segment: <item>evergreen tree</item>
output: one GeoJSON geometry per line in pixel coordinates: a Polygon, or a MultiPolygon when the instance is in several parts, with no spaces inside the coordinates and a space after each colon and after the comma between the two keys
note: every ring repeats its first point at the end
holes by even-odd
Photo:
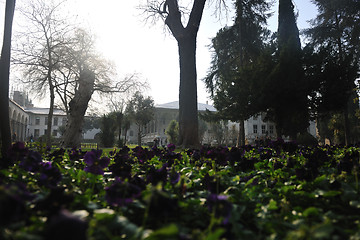
{"type": "Polygon", "coordinates": [[[177,121],[175,120],[171,120],[165,132],[168,137],[169,141],[169,143],[177,143],[178,137],[178,131],[179,125],[177,121]]]}
{"type": "Polygon", "coordinates": [[[116,121],[113,116],[112,114],[107,114],[102,117],[101,122],[100,140],[103,146],[109,148],[109,147],[113,147],[115,142],[115,137],[116,121]]]}
{"type": "Polygon", "coordinates": [[[294,13],[294,6],[291,0],[279,0],[279,21],[277,37],[278,45],[277,55],[278,61],[275,67],[269,77],[265,89],[265,101],[267,105],[267,118],[275,122],[278,137],[285,135],[295,139],[297,134],[305,132],[309,124],[309,119],[307,91],[304,75],[302,52],[299,34],[294,13]]]}
{"type": "Polygon", "coordinates": [[[338,120],[343,120],[344,137],[345,144],[350,144],[350,129],[349,116],[354,115],[354,112],[350,113],[348,104],[352,102],[355,91],[355,86],[354,82],[359,75],[360,45],[360,2],[356,0],[337,0],[335,1],[313,0],[318,9],[318,15],[311,23],[312,27],[304,32],[309,38],[309,43],[307,47],[310,62],[307,62],[307,76],[312,80],[312,87],[315,111],[320,118],[330,112],[336,113],[340,113],[344,116],[338,120]]]}
{"type": "Polygon", "coordinates": [[[126,113],[128,114],[131,119],[137,126],[138,134],[138,145],[141,146],[141,142],[143,135],[143,130],[148,123],[153,119],[155,107],[154,106],[154,102],[152,98],[148,97],[145,98],[140,92],[136,92],[133,97],[129,102],[127,105],[126,113]]]}
{"type": "Polygon", "coordinates": [[[206,85],[211,94],[215,106],[218,110],[218,118],[234,121],[240,123],[240,135],[238,139],[241,145],[245,145],[244,121],[259,110],[259,91],[261,88],[261,82],[271,70],[271,64],[266,64],[264,61],[268,63],[271,58],[267,53],[268,47],[265,42],[269,35],[269,31],[265,28],[266,20],[269,16],[268,12],[270,5],[266,0],[258,0],[254,1],[246,0],[237,0],[235,4],[236,8],[236,17],[234,25],[230,27],[226,27],[220,30],[212,41],[212,47],[215,53],[213,57],[212,65],[209,73],[205,79],[206,85]]]}

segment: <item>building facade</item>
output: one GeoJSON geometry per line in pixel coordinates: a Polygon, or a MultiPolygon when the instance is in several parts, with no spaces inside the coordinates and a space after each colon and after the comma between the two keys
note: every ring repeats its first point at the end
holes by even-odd
{"type": "MultiPolygon", "coordinates": [[[[154,139],[157,138],[160,145],[165,145],[168,143],[167,136],[165,132],[169,124],[173,120],[179,121],[179,103],[177,102],[172,102],[155,106],[155,110],[154,119],[147,124],[142,130],[144,134],[142,140],[142,144],[146,144],[150,145],[154,143],[154,139]]],[[[251,117],[244,122],[245,138],[247,144],[254,144],[258,141],[265,141],[266,139],[275,140],[277,139],[275,122],[265,121],[265,114],[262,113],[251,117]]],[[[218,144],[235,145],[239,131],[239,123],[230,122],[226,122],[225,125],[218,125],[211,123],[205,123],[205,132],[201,136],[200,140],[202,144],[207,144],[214,145],[218,144]],[[221,140],[219,140],[219,132],[222,132],[221,140]],[[216,127],[221,128],[221,131],[216,131],[216,127]]],[[[130,128],[127,132],[126,138],[128,143],[137,144],[137,135],[138,131],[135,125],[132,124],[130,128]]],[[[198,111],[201,112],[207,110],[214,112],[217,110],[213,106],[206,104],[198,103],[198,111]]],[[[309,133],[316,138],[316,125],[314,121],[311,121],[308,130],[309,133]]]]}
{"type": "Polygon", "coordinates": [[[25,141],[27,137],[27,131],[29,119],[29,115],[22,106],[21,106],[14,101],[13,100],[9,100],[9,111],[10,125],[10,129],[12,137],[12,141],[25,141]]]}
{"type": "MultiPolygon", "coordinates": [[[[14,91],[13,100],[9,100],[9,111],[12,139],[14,141],[27,141],[31,139],[38,140],[41,136],[46,135],[49,108],[40,108],[34,107],[24,93],[14,91]]],[[[166,134],[166,130],[172,120],[179,121],[179,101],[156,105],[155,108],[154,119],[141,129],[143,135],[142,140],[142,144],[152,145],[155,138],[161,146],[169,143],[166,134]]],[[[216,144],[235,145],[239,130],[239,123],[229,122],[225,122],[221,125],[210,123],[202,122],[203,127],[199,127],[201,134],[200,140],[202,144],[216,144]]],[[[246,143],[251,144],[268,139],[277,139],[275,123],[264,120],[265,114],[259,114],[246,120],[244,124],[246,143]]],[[[55,139],[61,137],[61,128],[67,124],[67,117],[65,112],[59,109],[54,109],[52,124],[52,135],[55,139]]],[[[131,124],[130,128],[127,132],[123,132],[123,139],[126,135],[126,142],[132,144],[137,144],[138,130],[136,124],[131,124]]],[[[100,129],[94,128],[83,133],[83,139],[90,140],[94,140],[100,132],[100,129]]],[[[217,111],[212,105],[198,103],[198,111],[201,112],[208,110],[212,112],[217,111]]],[[[316,138],[316,126],[315,122],[310,122],[308,132],[316,138]]]]}
{"type": "MultiPolygon", "coordinates": [[[[29,122],[27,130],[27,136],[36,140],[40,137],[47,134],[47,130],[48,118],[49,109],[47,108],[39,108],[34,107],[30,108],[26,108],[25,111],[28,113],[29,117],[29,122]]],[[[52,121],[52,125],[51,127],[52,131],[51,135],[55,138],[59,138],[61,135],[59,129],[61,126],[65,126],[67,122],[67,118],[65,112],[59,109],[54,109],[52,121]]]]}

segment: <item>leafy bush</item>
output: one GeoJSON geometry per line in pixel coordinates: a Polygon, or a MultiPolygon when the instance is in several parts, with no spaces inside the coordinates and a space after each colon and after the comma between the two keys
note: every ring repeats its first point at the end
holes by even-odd
{"type": "Polygon", "coordinates": [[[359,174],[360,149],[356,147],[298,147],[292,143],[270,142],[268,147],[257,147],[247,146],[239,148],[213,147],[206,147],[179,152],[175,152],[175,146],[171,144],[165,148],[149,148],[136,147],[132,149],[126,147],[105,153],[98,149],[84,152],[79,149],[60,149],[48,150],[42,154],[19,143],[13,145],[8,156],[12,163],[11,167],[0,171],[0,239],[88,239],[92,240],[123,239],[322,239],[358,239],[360,235],[359,217],[360,213],[359,174]]]}

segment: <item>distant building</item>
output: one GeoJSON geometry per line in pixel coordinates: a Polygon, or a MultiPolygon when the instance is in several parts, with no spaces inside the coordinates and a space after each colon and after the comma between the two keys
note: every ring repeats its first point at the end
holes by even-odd
{"type": "Polygon", "coordinates": [[[9,102],[9,110],[10,128],[12,139],[12,141],[25,141],[27,137],[27,131],[29,119],[29,115],[25,110],[24,108],[14,101],[10,99],[9,102]]]}
{"type": "MultiPolygon", "coordinates": [[[[153,143],[154,139],[157,138],[159,139],[159,144],[164,145],[168,143],[167,136],[165,132],[170,122],[173,120],[179,121],[179,101],[169,102],[170,103],[160,104],[155,106],[155,110],[154,119],[147,124],[142,130],[145,135],[142,139],[143,144],[149,144],[153,143]]],[[[138,131],[136,125],[133,123],[127,133],[127,142],[137,144],[137,135],[138,131]]],[[[208,104],[198,103],[198,112],[204,111],[207,109],[210,111],[217,111],[214,107],[208,104]]]]}
{"type": "MultiPolygon", "coordinates": [[[[47,131],[48,118],[49,108],[44,108],[34,107],[32,103],[29,99],[25,93],[18,91],[14,91],[12,95],[12,99],[9,100],[9,106],[10,126],[12,137],[12,141],[27,141],[31,139],[38,140],[40,136],[46,135],[47,131]]],[[[55,108],[53,113],[52,124],[52,135],[55,139],[61,137],[60,128],[61,126],[65,126],[67,122],[67,117],[65,112],[59,109],[55,108]]],[[[92,129],[83,134],[83,138],[88,139],[94,139],[95,135],[101,130],[97,129],[92,129]]]]}
{"type": "MultiPolygon", "coordinates": [[[[29,117],[29,122],[27,130],[27,136],[30,137],[32,136],[36,141],[39,137],[47,134],[47,130],[48,118],[49,108],[41,108],[33,107],[31,108],[25,108],[25,111],[28,113],[29,117]]],[[[52,124],[52,136],[55,138],[59,138],[61,135],[59,131],[59,127],[61,126],[65,126],[67,122],[67,118],[65,112],[59,109],[54,109],[53,113],[52,124]]]]}
{"type": "MultiPolygon", "coordinates": [[[[179,101],[156,105],[155,108],[154,119],[151,121],[142,129],[145,135],[142,139],[142,144],[152,144],[156,137],[160,140],[159,144],[164,145],[168,143],[167,136],[165,132],[170,122],[173,120],[179,121],[179,101]]],[[[277,138],[276,131],[276,124],[270,121],[265,121],[265,114],[261,113],[246,120],[244,124],[245,130],[245,136],[247,144],[253,144],[257,141],[260,141],[268,139],[274,140],[277,138]]],[[[239,123],[232,122],[228,122],[226,128],[227,133],[223,137],[223,144],[235,145],[239,129],[239,123]]],[[[217,138],[213,129],[211,123],[206,123],[206,130],[203,136],[200,140],[202,144],[218,144],[217,138]]],[[[127,142],[137,144],[137,130],[136,126],[132,124],[127,134],[127,142]]],[[[213,106],[206,104],[198,103],[198,111],[201,112],[207,109],[213,112],[217,111],[213,106]]],[[[312,121],[307,131],[316,138],[316,129],[315,122],[312,121]]]]}
{"type": "MultiPolygon", "coordinates": [[[[32,137],[35,141],[41,136],[46,135],[49,108],[42,108],[34,107],[32,103],[25,94],[15,91],[12,98],[9,102],[10,128],[11,127],[12,141],[27,141],[32,137]]],[[[169,143],[165,132],[171,121],[174,120],[179,121],[179,102],[176,101],[157,105],[156,104],[155,109],[154,119],[147,124],[142,130],[144,135],[142,139],[142,144],[152,144],[155,138],[159,139],[159,145],[165,145],[169,143]]],[[[274,123],[269,121],[264,120],[265,114],[260,114],[250,118],[245,121],[245,137],[248,144],[254,144],[257,140],[276,139],[276,127],[274,123]]],[[[219,143],[216,128],[218,126],[211,123],[206,123],[205,131],[200,140],[202,144],[222,144],[235,145],[239,129],[239,123],[228,122],[222,131],[227,131],[222,137],[222,142],[219,143]]],[[[55,138],[61,138],[60,127],[66,125],[67,121],[67,117],[65,112],[59,109],[54,109],[52,124],[52,136],[55,138]]],[[[138,130],[136,124],[131,124],[130,128],[127,132],[123,132],[123,139],[125,133],[127,142],[135,144],[137,143],[138,130]]],[[[83,133],[83,139],[92,140],[96,139],[98,134],[100,133],[100,129],[94,128],[83,133]]],[[[201,112],[208,110],[212,112],[217,111],[214,107],[208,104],[198,103],[198,111],[201,112]]],[[[307,131],[316,138],[316,124],[312,121],[307,131]]]]}

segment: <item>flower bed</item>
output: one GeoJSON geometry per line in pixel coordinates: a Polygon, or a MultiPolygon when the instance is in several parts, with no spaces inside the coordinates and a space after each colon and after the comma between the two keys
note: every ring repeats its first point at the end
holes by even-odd
{"type": "Polygon", "coordinates": [[[176,146],[170,145],[164,149],[156,148],[150,149],[138,147],[131,149],[126,147],[103,155],[101,149],[83,152],[79,149],[66,150],[60,149],[45,152],[41,154],[27,148],[21,143],[14,144],[9,153],[10,167],[0,172],[0,239],[96,239],[290,239],[360,239],[359,151],[358,147],[318,147],[314,148],[298,147],[293,144],[276,141],[267,147],[217,148],[205,147],[199,150],[190,150],[179,153],[174,151],[176,146]]]}

